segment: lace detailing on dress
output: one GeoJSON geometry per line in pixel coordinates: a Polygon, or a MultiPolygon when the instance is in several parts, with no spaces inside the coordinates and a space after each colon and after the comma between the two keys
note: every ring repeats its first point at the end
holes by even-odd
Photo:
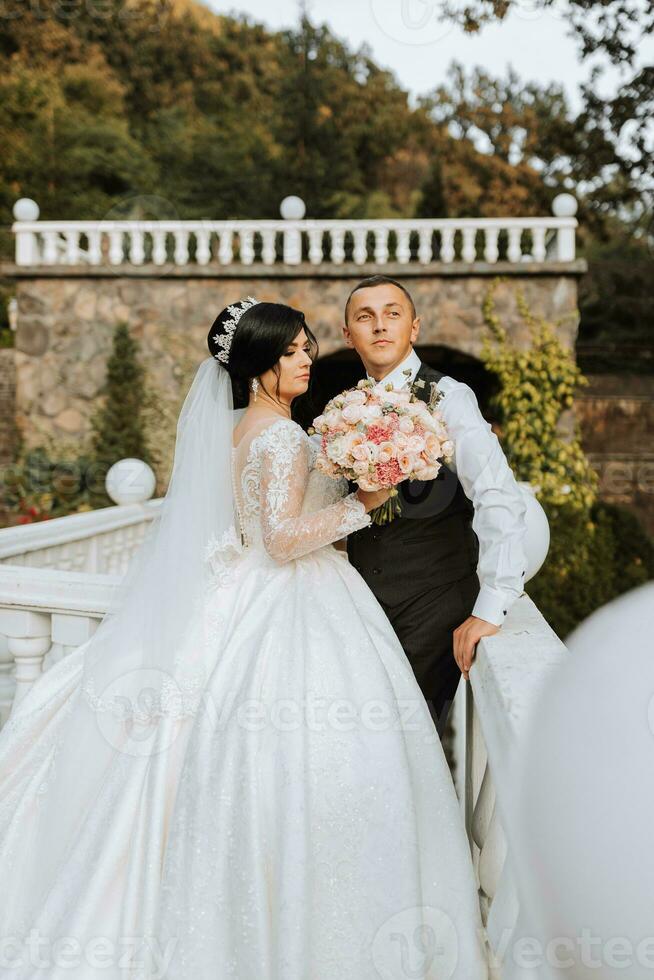
{"type": "Polygon", "coordinates": [[[161,682],[159,694],[153,694],[153,689],[148,683],[148,668],[135,672],[132,696],[126,695],[122,688],[118,694],[98,694],[92,679],[83,682],[81,689],[86,702],[97,713],[110,713],[116,721],[121,721],[127,726],[151,726],[158,718],[171,717],[180,719],[197,714],[201,705],[205,681],[204,675],[181,677],[166,676],[161,682]]]}
{"type": "Polygon", "coordinates": [[[211,538],[205,547],[204,557],[210,568],[210,574],[209,585],[227,585],[233,578],[235,561],[243,554],[243,546],[240,535],[233,523],[224,533],[220,539],[211,538]]]}
{"type": "Polygon", "coordinates": [[[258,438],[260,459],[260,507],[263,544],[269,555],[280,562],[296,559],[338,540],[347,534],[366,526],[371,522],[363,505],[351,495],[311,514],[303,514],[302,509],[313,458],[309,438],[297,424],[291,421],[281,420],[267,428],[258,438]]]}
{"type": "Polygon", "coordinates": [[[347,481],[331,480],[315,469],[317,447],[296,422],[281,418],[271,422],[252,437],[239,467],[238,461],[239,447],[235,450],[233,463],[236,500],[246,548],[256,548],[278,563],[304,556],[370,524],[370,518],[361,502],[352,494],[346,496],[347,481]]]}
{"type": "Polygon", "coordinates": [[[341,523],[338,529],[340,536],[344,537],[371,523],[371,519],[366,511],[365,507],[354,492],[347,495],[343,500],[346,510],[341,523]]]}

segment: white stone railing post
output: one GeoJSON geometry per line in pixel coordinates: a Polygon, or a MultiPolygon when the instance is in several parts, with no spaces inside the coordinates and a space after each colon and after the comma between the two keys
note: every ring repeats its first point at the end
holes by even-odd
{"type": "MultiPolygon", "coordinates": [[[[49,667],[87,640],[95,631],[110,605],[123,576],[56,571],[45,569],[0,565],[0,635],[6,639],[6,652],[0,660],[3,666],[0,698],[12,698],[12,706],[18,704],[45,668],[49,667]],[[16,676],[11,678],[12,665],[16,676]],[[15,694],[11,689],[15,684],[15,694]]],[[[8,705],[0,699],[0,708],[6,721],[8,705]]]]}
{"type": "Polygon", "coordinates": [[[52,638],[53,642],[61,645],[62,655],[65,655],[88,640],[95,633],[100,621],[95,617],[65,613],[52,613],[52,638]]]}
{"type": "Polygon", "coordinates": [[[13,209],[13,214],[16,220],[15,232],[16,236],[15,255],[17,265],[30,266],[38,264],[39,258],[38,252],[37,235],[29,223],[38,222],[40,211],[38,205],[32,199],[22,198],[15,202],[13,209]]]}
{"type": "Polygon", "coordinates": [[[575,258],[575,233],[576,221],[574,217],[577,211],[577,202],[573,195],[567,193],[563,193],[556,196],[552,203],[552,209],[554,216],[574,221],[574,225],[570,224],[558,229],[556,236],[556,245],[555,254],[558,261],[565,262],[572,262],[575,258]]]}
{"type": "Polygon", "coordinates": [[[285,264],[292,265],[300,264],[302,259],[302,233],[296,223],[301,221],[305,216],[306,208],[303,200],[296,196],[288,196],[281,202],[280,211],[282,218],[287,222],[292,222],[293,226],[283,232],[283,259],[285,264]]]}
{"type": "Polygon", "coordinates": [[[8,638],[4,636],[0,635],[0,728],[5,723],[10,714],[15,695],[16,683],[13,673],[14,669],[14,658],[9,646],[8,638]]]}
{"type": "Polygon", "coordinates": [[[25,609],[5,608],[0,610],[0,632],[6,637],[9,652],[15,665],[15,692],[13,704],[18,704],[42,671],[43,660],[52,643],[51,630],[51,618],[49,614],[25,609]]]}
{"type": "Polygon", "coordinates": [[[15,205],[16,264],[24,266],[95,266],[100,265],[140,267],[149,253],[155,267],[167,262],[167,241],[173,244],[173,263],[177,268],[260,264],[271,267],[279,261],[276,244],[279,235],[282,240],[281,262],[292,267],[303,262],[305,242],[310,265],[317,267],[350,262],[357,266],[397,264],[401,266],[461,263],[465,267],[480,262],[493,265],[501,261],[516,264],[528,261],[541,263],[572,262],[575,258],[576,201],[570,194],[561,194],[553,201],[553,217],[504,218],[315,220],[305,219],[305,202],[291,195],[281,203],[281,220],[215,221],[210,219],[146,221],[37,221],[38,205],[24,198],[15,205]],[[532,252],[527,251],[527,240],[532,239],[532,252]],[[82,248],[82,237],[86,238],[87,248],[82,248]]]}

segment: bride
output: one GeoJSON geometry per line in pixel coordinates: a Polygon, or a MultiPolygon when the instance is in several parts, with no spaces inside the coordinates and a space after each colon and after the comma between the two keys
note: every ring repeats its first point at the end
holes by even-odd
{"type": "Polygon", "coordinates": [[[207,339],[211,354],[199,367],[180,414],[172,475],[165,499],[107,614],[90,640],[48,669],[16,707],[0,736],[0,978],[175,980],[485,980],[487,973],[476,885],[458,802],[434,724],[404,652],[378,602],[336,543],[366,524],[387,493],[347,492],[347,483],[331,481],[314,468],[316,445],[291,418],[291,402],[306,391],[317,344],[301,313],[287,306],[246,299],[221,312],[207,339]],[[249,405],[235,426],[233,393],[249,385],[249,405]]]}

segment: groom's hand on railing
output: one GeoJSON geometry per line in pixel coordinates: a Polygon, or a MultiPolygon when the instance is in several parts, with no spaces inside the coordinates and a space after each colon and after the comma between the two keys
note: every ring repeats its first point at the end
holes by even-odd
{"type": "Polygon", "coordinates": [[[465,679],[469,680],[469,671],[475,656],[477,643],[484,637],[494,635],[499,631],[500,627],[474,616],[469,616],[454,632],[454,657],[465,679]]]}

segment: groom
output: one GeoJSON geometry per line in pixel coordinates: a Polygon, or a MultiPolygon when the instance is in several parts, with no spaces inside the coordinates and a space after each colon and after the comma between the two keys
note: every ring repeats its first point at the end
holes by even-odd
{"type": "Polygon", "coordinates": [[[398,486],[401,514],[385,525],[372,524],[347,537],[349,562],[360,572],[388,616],[408,658],[442,736],[461,673],[467,680],[478,640],[498,632],[514,600],[522,594],[526,568],[523,546],[526,506],[497,439],[480,412],[475,395],[470,387],[423,364],[413,348],[419,336],[420,321],[410,294],[402,284],[386,276],[376,275],[363,280],[352,290],[345,306],[344,342],[358,352],[369,378],[401,387],[416,380],[425,382],[415,393],[428,402],[432,381],[443,395],[438,405],[455,448],[453,461],[433,481],[405,481],[398,486]]]}

